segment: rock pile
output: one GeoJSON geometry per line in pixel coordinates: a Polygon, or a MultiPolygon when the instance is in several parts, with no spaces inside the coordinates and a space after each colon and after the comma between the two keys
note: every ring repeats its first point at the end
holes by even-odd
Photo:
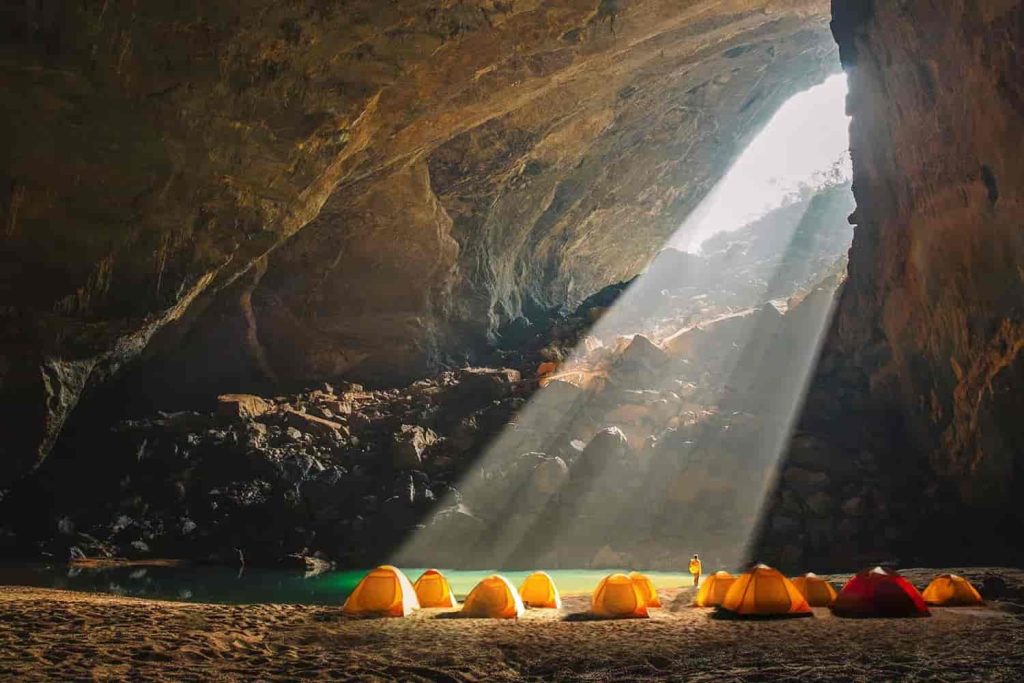
{"type": "MultiPolygon", "coordinates": [[[[628,557],[635,566],[676,568],[697,548],[721,564],[735,563],[758,519],[761,498],[792,415],[779,407],[779,393],[794,392],[815,338],[838,281],[766,303],[767,275],[784,257],[749,248],[729,251],[729,264],[712,257],[666,252],[664,259],[693,269],[675,275],[657,262],[645,279],[604,288],[571,312],[554,311],[510,329],[485,366],[448,370],[400,388],[374,389],[340,381],[285,395],[223,394],[211,410],[168,413],[121,423],[101,440],[92,435],[83,447],[107,453],[104,469],[95,468],[91,456],[51,459],[35,481],[36,496],[17,495],[3,505],[24,512],[27,498],[52,501],[43,512],[24,515],[43,524],[10,524],[5,536],[19,551],[127,556],[161,555],[235,563],[240,553],[250,562],[268,563],[314,554],[346,565],[366,565],[400,556],[411,566],[601,566],[628,557]],[[692,295],[698,276],[709,295],[692,295]]],[[[784,473],[783,507],[772,516],[772,528],[784,532],[780,550],[794,556],[793,544],[841,532],[835,506],[849,506],[851,518],[875,499],[870,490],[842,488],[812,464],[784,473]],[[804,522],[810,512],[828,522],[804,522]]],[[[839,259],[837,244],[817,254],[839,259]]]]}

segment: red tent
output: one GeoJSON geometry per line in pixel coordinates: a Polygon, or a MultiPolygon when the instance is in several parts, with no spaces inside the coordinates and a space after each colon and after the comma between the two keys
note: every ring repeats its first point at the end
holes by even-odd
{"type": "Polygon", "coordinates": [[[834,614],[845,617],[910,617],[929,616],[930,613],[920,593],[903,577],[896,572],[878,568],[863,570],[848,581],[831,607],[834,614]]]}

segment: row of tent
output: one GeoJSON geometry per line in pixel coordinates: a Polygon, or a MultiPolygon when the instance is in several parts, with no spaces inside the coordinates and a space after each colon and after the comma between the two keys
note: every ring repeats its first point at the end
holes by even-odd
{"type": "MultiPolygon", "coordinates": [[[[980,605],[983,601],[977,590],[963,577],[947,574],[937,576],[922,594],[899,573],[878,567],[857,573],[838,593],[827,581],[812,573],[790,579],[771,567],[760,564],[737,576],[721,571],[709,576],[699,589],[694,605],[700,607],[717,607],[723,616],[752,617],[813,616],[812,607],[828,607],[839,617],[904,617],[929,615],[927,604],[947,606],[980,605]]],[[[447,578],[436,569],[428,569],[413,583],[396,567],[385,565],[372,570],[361,580],[343,606],[343,613],[358,616],[408,616],[416,608],[455,608],[459,606],[447,578]]],[[[482,579],[471,591],[461,606],[462,616],[489,618],[519,618],[527,608],[561,608],[561,597],[548,573],[538,571],[528,576],[517,591],[505,577],[496,574],[482,579]]],[[[591,613],[600,618],[641,618],[649,616],[649,608],[662,607],[655,586],[649,577],[634,571],[629,575],[618,573],[604,577],[592,593],[591,613]]]]}
{"type": "Polygon", "coordinates": [[[827,581],[813,573],[789,579],[776,570],[764,565],[757,565],[738,577],[723,571],[713,574],[702,584],[694,604],[700,607],[717,607],[724,613],[737,616],[812,616],[812,607],[829,607],[835,615],[847,617],[905,617],[930,615],[927,605],[948,606],[983,605],[982,597],[970,582],[958,575],[942,574],[934,578],[922,594],[908,581],[896,572],[877,567],[862,571],[851,578],[839,592],[827,581]]]}
{"type": "MultiPolygon", "coordinates": [[[[413,583],[396,567],[384,565],[369,572],[359,583],[344,603],[343,613],[356,616],[408,616],[416,608],[455,608],[459,605],[446,577],[436,569],[428,569],[413,583]]],[[[540,571],[529,574],[517,591],[506,577],[495,574],[482,579],[467,596],[461,607],[461,614],[468,617],[495,618],[519,618],[527,607],[561,609],[561,596],[549,574],[540,571]]],[[[629,574],[612,574],[602,579],[593,593],[592,611],[595,615],[606,618],[647,617],[649,608],[662,607],[656,589],[650,578],[637,572],[629,574]]]]}

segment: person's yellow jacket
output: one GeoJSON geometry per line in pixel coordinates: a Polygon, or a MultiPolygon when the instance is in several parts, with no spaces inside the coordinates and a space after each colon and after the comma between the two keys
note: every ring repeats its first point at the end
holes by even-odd
{"type": "Polygon", "coordinates": [[[702,565],[699,559],[694,558],[690,560],[689,565],[689,572],[694,575],[702,573],[702,565]]]}

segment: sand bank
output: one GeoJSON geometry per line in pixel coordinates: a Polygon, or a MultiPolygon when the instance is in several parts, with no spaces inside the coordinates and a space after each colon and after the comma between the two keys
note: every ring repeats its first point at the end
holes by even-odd
{"type": "MultiPolygon", "coordinates": [[[[709,610],[689,608],[693,589],[661,590],[666,609],[654,611],[652,619],[614,622],[575,620],[570,615],[587,610],[587,597],[568,597],[564,611],[532,611],[518,622],[450,618],[440,610],[424,610],[409,619],[355,620],[342,617],[339,608],[283,605],[218,605],[177,603],[19,587],[0,587],[0,680],[154,680],[183,681],[328,679],[357,681],[684,680],[884,680],[897,679],[1019,681],[1024,669],[1024,619],[1010,603],[994,602],[983,608],[936,609],[931,619],[891,620],[845,620],[832,617],[827,610],[816,610],[816,619],[752,622],[715,620],[709,610]]],[[[1009,583],[1018,586],[1024,573],[1016,572],[1009,583]]]]}

